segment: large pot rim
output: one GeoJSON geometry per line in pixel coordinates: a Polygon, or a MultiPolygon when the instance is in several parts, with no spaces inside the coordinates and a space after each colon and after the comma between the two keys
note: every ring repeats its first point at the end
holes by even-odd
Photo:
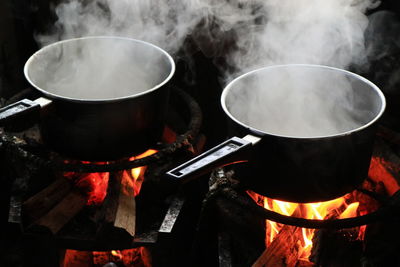
{"type": "Polygon", "coordinates": [[[66,100],[66,101],[82,103],[93,103],[93,104],[109,102],[116,102],[129,99],[137,98],[150,93],[162,87],[167,83],[168,83],[173,76],[175,72],[175,63],[171,55],[161,48],[151,43],[144,41],[132,38],[127,37],[111,36],[88,36],[82,37],[69,39],[56,42],[45,46],[40,49],[33,54],[27,61],[24,66],[24,73],[25,77],[31,85],[46,96],[52,99],[66,100]],[[40,53],[44,50],[49,49],[54,46],[57,46],[63,43],[74,42],[80,40],[85,40],[88,39],[116,39],[130,41],[143,44],[152,47],[161,52],[166,58],[170,64],[170,72],[166,78],[160,83],[149,89],[142,92],[131,95],[120,97],[115,98],[95,99],[75,98],[62,96],[57,94],[51,93],[44,89],[38,86],[33,82],[29,76],[28,71],[30,65],[38,53],[40,53]]]}
{"type": "Polygon", "coordinates": [[[248,72],[241,75],[230,81],[224,89],[221,95],[220,102],[221,100],[221,105],[224,111],[229,117],[231,119],[238,124],[247,129],[251,132],[259,136],[273,136],[281,138],[295,139],[308,140],[316,140],[326,138],[330,138],[341,137],[355,133],[361,131],[366,128],[374,124],[383,114],[386,106],[386,102],[385,97],[381,90],[373,83],[367,79],[359,75],[349,71],[329,66],[313,64],[283,64],[281,65],[273,65],[259,68],[248,72]],[[371,120],[367,123],[357,128],[348,131],[335,134],[331,135],[306,137],[302,136],[280,135],[260,130],[250,126],[240,121],[233,116],[229,111],[226,105],[226,98],[229,92],[236,82],[246,77],[258,72],[264,71],[269,69],[282,68],[286,68],[288,67],[305,67],[325,69],[331,70],[343,73],[354,77],[362,81],[370,86],[377,93],[380,98],[381,102],[381,106],[380,110],[376,116],[371,120]]]}

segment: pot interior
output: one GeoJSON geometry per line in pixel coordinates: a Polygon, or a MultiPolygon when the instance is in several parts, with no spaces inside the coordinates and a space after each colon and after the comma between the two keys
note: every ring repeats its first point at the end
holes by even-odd
{"type": "Polygon", "coordinates": [[[34,54],[27,62],[25,68],[25,74],[30,83],[39,90],[51,97],[65,98],[80,101],[113,100],[137,95],[158,88],[170,79],[174,71],[174,63],[171,57],[163,50],[149,43],[127,38],[109,37],[87,37],[58,42],[45,47],[34,54]]]}
{"type": "Polygon", "coordinates": [[[315,65],[282,65],[268,67],[256,70],[243,75],[232,81],[225,89],[221,99],[224,110],[232,119],[245,127],[254,129],[262,133],[288,137],[305,138],[314,138],[339,135],[360,129],[373,122],[381,116],[385,107],[385,99],[380,90],[372,83],[356,74],[339,69],[315,65]]]}

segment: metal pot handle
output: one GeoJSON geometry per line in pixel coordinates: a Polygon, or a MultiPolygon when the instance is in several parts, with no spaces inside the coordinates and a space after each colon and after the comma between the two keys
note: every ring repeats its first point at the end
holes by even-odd
{"type": "Polygon", "coordinates": [[[39,117],[41,108],[45,107],[52,103],[52,101],[43,97],[41,97],[33,101],[28,99],[23,99],[0,109],[0,127],[9,125],[17,121],[20,121],[29,117],[29,119],[33,120],[37,120],[39,117]]]}
{"type": "Polygon", "coordinates": [[[191,180],[207,173],[218,167],[237,161],[247,160],[246,152],[250,150],[252,146],[258,143],[262,139],[259,137],[251,135],[247,135],[243,138],[233,137],[185,163],[167,172],[166,175],[175,179],[178,179],[184,182],[191,180]]]}

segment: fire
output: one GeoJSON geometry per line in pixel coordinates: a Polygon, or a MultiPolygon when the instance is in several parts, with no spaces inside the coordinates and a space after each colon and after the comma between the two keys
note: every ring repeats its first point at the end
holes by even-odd
{"type": "MultiPolygon", "coordinates": [[[[309,203],[303,204],[280,201],[267,198],[259,195],[253,192],[249,191],[249,195],[259,203],[261,198],[263,201],[263,206],[267,209],[277,212],[283,215],[291,216],[309,219],[314,219],[321,220],[335,218],[348,218],[357,216],[358,210],[359,202],[348,204],[347,201],[350,197],[351,194],[329,201],[317,203],[309,203]]],[[[314,229],[301,228],[301,234],[300,247],[298,253],[300,260],[307,260],[310,255],[313,244],[314,229]]],[[[283,226],[282,224],[267,220],[266,243],[268,247],[274,240],[279,233],[283,226]]]]}
{"type": "MultiPolygon", "coordinates": [[[[143,180],[144,180],[144,175],[147,168],[147,166],[143,166],[141,167],[133,168],[132,170],[128,171],[124,171],[123,177],[122,180],[122,184],[124,187],[124,192],[127,194],[134,194],[132,195],[136,196],[139,194],[143,180]]],[[[135,157],[131,157],[130,160],[134,160],[146,157],[154,154],[157,153],[157,150],[150,149],[145,152],[135,157]]]]}
{"type": "Polygon", "coordinates": [[[111,262],[118,266],[132,267],[136,266],[151,267],[151,257],[150,253],[147,248],[143,247],[139,247],[137,248],[121,250],[101,251],[88,251],[66,250],[63,261],[61,266],[66,267],[75,267],[98,266],[103,266],[111,262]]]}
{"type": "MultiPolygon", "coordinates": [[[[87,205],[97,205],[102,204],[107,194],[108,184],[110,177],[110,173],[92,173],[84,174],[68,172],[69,173],[64,173],[64,176],[75,181],[75,184],[83,191],[87,194],[88,198],[87,205]]],[[[146,170],[147,166],[142,166],[126,171],[122,171],[122,179],[121,181],[123,192],[128,195],[132,195],[136,196],[139,194],[143,180],[144,180],[144,174],[146,170]]],[[[130,160],[134,160],[146,157],[156,153],[158,151],[150,149],[145,152],[137,156],[129,158],[130,160]]],[[[107,164],[107,162],[96,163],[99,164],[107,164]]],[[[88,162],[81,162],[86,164],[90,162],[88,162]]]]}

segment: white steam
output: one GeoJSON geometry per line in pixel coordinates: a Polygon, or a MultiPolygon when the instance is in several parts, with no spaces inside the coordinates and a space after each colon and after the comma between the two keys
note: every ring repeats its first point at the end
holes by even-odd
{"type": "Polygon", "coordinates": [[[252,19],[255,15],[251,14],[254,0],[247,1],[241,0],[226,1],[214,0],[189,0],[185,1],[175,0],[94,0],[88,1],[82,0],[65,0],[54,9],[58,18],[53,34],[39,35],[36,39],[42,44],[46,44],[61,40],[85,36],[101,35],[120,36],[138,39],[153,43],[172,53],[177,52],[188,35],[199,35],[195,29],[199,24],[203,24],[205,29],[215,19],[222,23],[223,31],[227,31],[240,21],[252,19]]]}
{"type": "MultiPolygon", "coordinates": [[[[173,53],[179,51],[188,36],[193,39],[207,56],[224,56],[228,65],[225,79],[232,79],[240,74],[263,66],[295,63],[328,65],[339,68],[347,68],[352,65],[367,65],[367,51],[365,47],[364,33],[368,25],[368,19],[364,12],[380,4],[377,0],[229,0],[182,0],[68,0],[55,8],[58,18],[54,35],[39,36],[38,40],[43,43],[49,43],[62,39],[94,35],[108,35],[130,37],[151,42],[173,53]]],[[[242,104],[234,107],[236,116],[268,132],[272,129],[274,133],[292,135],[317,136],[348,131],[368,122],[364,118],[373,119],[368,113],[376,113],[376,107],[371,111],[358,99],[359,93],[355,94],[353,86],[344,76],[318,77],[315,72],[302,72],[301,79],[296,75],[288,75],[287,84],[281,82],[274,84],[273,79],[261,78],[259,84],[254,81],[242,84],[244,89],[237,90],[242,94],[234,94],[242,104]],[[284,107],[285,113],[280,112],[280,107],[284,107]],[[317,119],[313,118],[322,115],[317,119]]],[[[115,59],[124,58],[120,51],[112,51],[115,59]]],[[[368,104],[375,103],[381,104],[379,99],[368,99],[368,104]]],[[[111,82],[116,77],[110,76],[111,82]]]]}
{"type": "Polygon", "coordinates": [[[352,63],[363,64],[366,58],[364,40],[364,32],[368,24],[368,17],[364,14],[367,9],[377,6],[375,0],[295,0],[265,0],[262,11],[265,12],[266,24],[252,26],[242,29],[238,39],[238,50],[231,59],[231,64],[237,67],[240,71],[252,69],[259,66],[282,64],[301,63],[327,65],[345,69],[352,63]]]}
{"type": "Polygon", "coordinates": [[[369,122],[379,114],[382,104],[376,91],[372,87],[352,74],[325,67],[317,67],[306,65],[284,65],[260,69],[252,72],[234,81],[229,87],[225,100],[226,106],[229,111],[237,120],[258,130],[271,134],[296,137],[316,137],[336,135],[355,129],[369,122]]]}
{"type": "Polygon", "coordinates": [[[35,54],[27,65],[27,75],[32,83],[52,94],[63,97],[84,100],[114,99],[131,96],[154,88],[168,80],[173,69],[173,63],[166,53],[151,44],[135,41],[126,38],[90,37],[61,42],[46,47],[35,54]]]}
{"type": "MultiPolygon", "coordinates": [[[[370,85],[359,82],[357,78],[350,77],[339,72],[298,67],[294,68],[284,68],[280,70],[262,71],[236,82],[227,97],[226,107],[236,119],[245,124],[262,131],[279,135],[298,137],[314,137],[341,134],[358,128],[374,119],[378,115],[383,103],[381,98],[370,85]]],[[[378,2],[370,0],[320,0],[266,0],[263,6],[266,23],[255,25],[247,25],[241,29],[237,43],[238,49],[232,53],[229,63],[237,69],[233,76],[264,66],[296,63],[325,65],[345,69],[352,65],[364,65],[368,63],[364,37],[364,33],[368,25],[368,20],[365,11],[376,6],[378,2]]]]}

